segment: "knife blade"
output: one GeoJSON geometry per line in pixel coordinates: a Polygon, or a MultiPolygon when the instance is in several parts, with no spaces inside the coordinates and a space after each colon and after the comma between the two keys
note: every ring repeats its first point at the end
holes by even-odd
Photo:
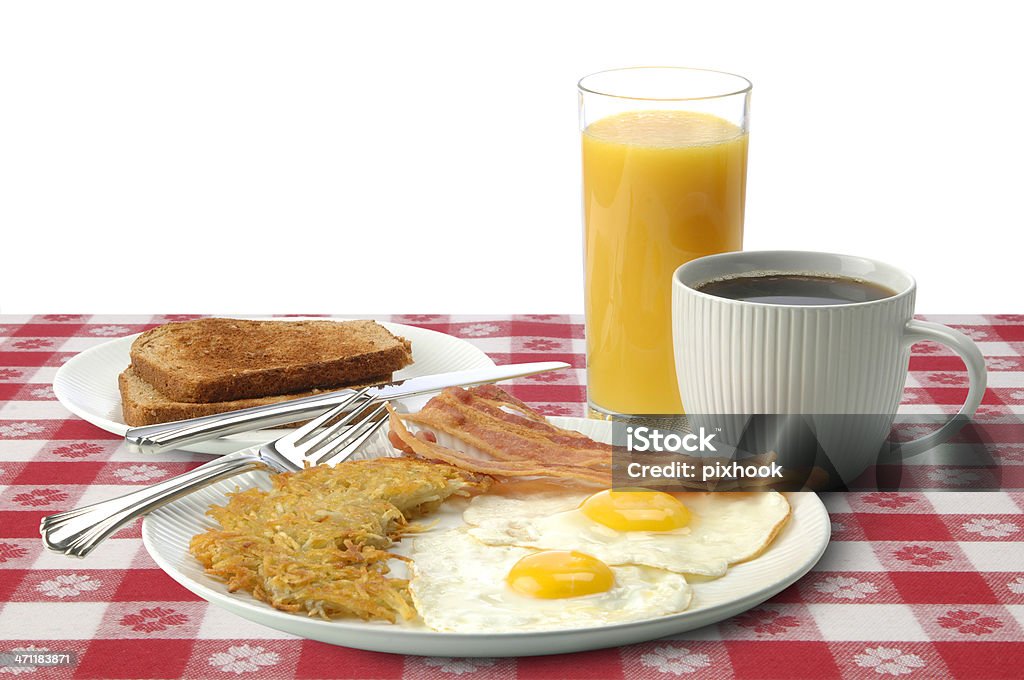
{"type": "MultiPolygon", "coordinates": [[[[335,406],[353,393],[350,388],[277,403],[168,423],[129,428],[124,437],[130,450],[143,453],[154,453],[232,434],[300,421],[335,406]]],[[[565,362],[533,362],[464,370],[410,378],[382,385],[371,390],[368,394],[372,401],[398,399],[430,393],[454,386],[471,386],[517,378],[569,367],[565,362]]]]}

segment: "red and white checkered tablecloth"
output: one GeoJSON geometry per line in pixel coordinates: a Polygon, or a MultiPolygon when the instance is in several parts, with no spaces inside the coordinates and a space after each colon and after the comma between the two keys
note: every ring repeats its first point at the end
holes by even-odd
{"type": "MultiPolygon", "coordinates": [[[[1024,488],[995,492],[856,493],[823,495],[833,520],[833,539],[822,561],[807,577],[761,606],[731,620],[669,639],[588,653],[516,659],[461,659],[403,656],[359,651],[296,638],[240,619],[195,597],[159,570],[141,544],[139,523],[122,530],[85,561],[45,553],[38,537],[38,522],[43,515],[118,494],[190,469],[208,457],[176,452],[153,457],[129,453],[118,438],[73,417],[55,400],[50,385],[58,367],[77,351],[184,316],[49,316],[0,318],[0,650],[72,651],[78,655],[75,667],[0,668],[26,677],[123,678],[495,678],[671,678],[690,675],[719,678],[833,677],[1024,678],[1024,488]]],[[[468,316],[409,315],[377,318],[422,326],[468,339],[500,363],[546,359],[568,361],[575,370],[533,376],[513,383],[510,392],[548,414],[584,415],[584,332],[581,317],[556,315],[468,316]]],[[[929,317],[974,337],[987,358],[990,384],[981,409],[987,414],[1024,414],[1024,315],[929,317]]],[[[925,412],[955,410],[966,394],[966,375],[959,359],[937,344],[915,346],[903,410],[925,412]]],[[[1008,471],[1024,470],[1023,438],[998,443],[993,451],[1008,471]]]]}

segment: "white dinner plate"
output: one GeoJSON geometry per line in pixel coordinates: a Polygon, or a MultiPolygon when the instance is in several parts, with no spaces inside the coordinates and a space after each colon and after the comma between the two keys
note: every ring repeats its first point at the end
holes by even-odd
{"type": "MultiPolygon", "coordinates": [[[[137,334],[109,341],[86,350],[67,361],[56,373],[53,385],[55,396],[69,411],[106,431],[123,436],[129,427],[123,420],[117,376],[130,364],[129,350],[137,334]]],[[[411,341],[414,363],[393,375],[396,380],[438,373],[494,366],[494,362],[482,351],[467,341],[439,332],[396,323],[378,322],[391,332],[411,341]]],[[[282,431],[263,430],[242,433],[183,447],[184,450],[204,453],[223,454],[266,442],[280,435],[282,431]]],[[[410,408],[417,408],[416,399],[402,400],[410,408]]],[[[316,320],[343,320],[320,318],[316,320]]]]}
{"type": "MultiPolygon", "coordinates": [[[[791,517],[770,546],[756,559],[731,567],[724,577],[693,585],[693,600],[689,609],[682,613],[629,623],[550,631],[497,634],[470,634],[435,632],[419,624],[393,624],[344,620],[324,620],[277,610],[241,592],[229,593],[224,584],[205,574],[202,566],[188,553],[189,538],[215,525],[204,513],[210,505],[226,503],[228,493],[239,487],[270,488],[268,473],[254,472],[223,481],[157,510],[145,518],[142,533],[145,546],[158,565],[183,586],[213,604],[252,621],[305,638],[372,651],[419,655],[468,657],[521,656],[562,653],[624,645],[660,638],[712,624],[750,609],[797,581],[821,558],[830,538],[830,523],[826,509],[817,496],[809,492],[786,494],[792,508],[791,517]]],[[[548,419],[555,425],[579,431],[599,441],[611,441],[610,422],[578,418],[556,417],[548,419]]],[[[462,524],[460,511],[449,502],[427,521],[439,520],[430,531],[441,531],[462,524]]],[[[391,454],[382,431],[365,449],[367,457],[391,454]]],[[[400,554],[409,550],[407,539],[392,550],[400,554]]]]}

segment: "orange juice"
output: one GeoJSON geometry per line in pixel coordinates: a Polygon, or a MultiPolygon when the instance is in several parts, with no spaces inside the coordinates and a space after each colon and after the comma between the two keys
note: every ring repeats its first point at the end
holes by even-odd
{"type": "Polygon", "coordinates": [[[586,127],[582,136],[584,186],[586,305],[588,356],[588,400],[601,410],[625,414],[682,413],[673,359],[670,303],[672,274],[679,265],[697,257],[741,248],[742,240],[748,136],[741,128],[723,119],[704,113],[665,110],[629,112],[600,119],[586,127]]]}

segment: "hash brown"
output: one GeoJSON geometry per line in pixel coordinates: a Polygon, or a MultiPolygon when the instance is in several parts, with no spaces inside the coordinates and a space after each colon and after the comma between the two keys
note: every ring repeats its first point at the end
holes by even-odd
{"type": "Polygon", "coordinates": [[[236,492],[224,506],[212,506],[207,514],[221,526],[192,537],[190,551],[210,574],[225,581],[230,591],[243,590],[277,609],[327,618],[349,617],[390,621],[413,618],[416,613],[409,596],[407,580],[389,577],[388,560],[396,556],[387,551],[403,534],[417,530],[408,520],[430,513],[452,495],[469,495],[486,490],[488,479],[447,465],[402,458],[381,458],[370,460],[347,461],[334,466],[316,466],[297,472],[272,475],[272,490],[252,489],[236,492]]]}

